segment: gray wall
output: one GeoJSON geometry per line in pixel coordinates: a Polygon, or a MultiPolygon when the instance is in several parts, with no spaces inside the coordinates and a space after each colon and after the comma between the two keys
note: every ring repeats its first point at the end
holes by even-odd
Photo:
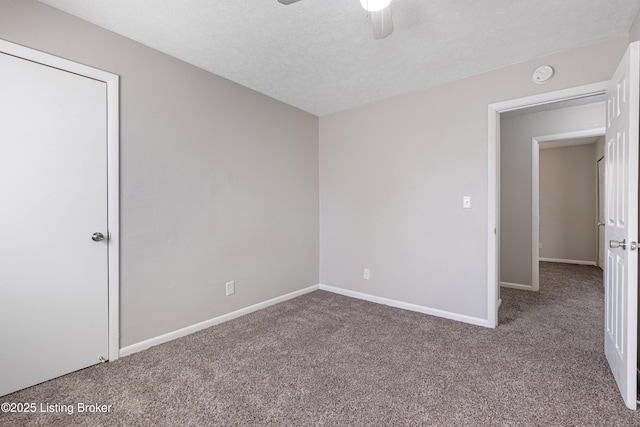
{"type": "Polygon", "coordinates": [[[640,40],[640,14],[638,15],[637,15],[632,26],[629,31],[629,42],[637,41],[640,40]]]}
{"type": "Polygon", "coordinates": [[[318,283],[318,118],[32,0],[0,0],[0,38],[121,75],[121,346],[126,346],[318,283]],[[236,281],[236,295],[225,298],[224,283],[230,280],[236,281]]]}
{"type": "Polygon", "coordinates": [[[595,264],[597,253],[596,241],[597,231],[597,189],[595,153],[597,147],[593,144],[547,149],[541,149],[539,155],[539,202],[540,222],[539,235],[541,246],[539,253],[540,258],[591,262],[595,264]]]}
{"type": "Polygon", "coordinates": [[[595,156],[595,160],[597,161],[605,155],[605,136],[601,136],[596,142],[595,156]]]}
{"type": "Polygon", "coordinates": [[[532,280],[532,138],[536,137],[589,129],[604,127],[605,115],[604,102],[580,106],[520,115],[506,118],[501,121],[501,164],[500,181],[501,203],[500,226],[501,236],[500,281],[520,285],[531,286],[532,280]]]}
{"type": "Polygon", "coordinates": [[[425,90],[404,95],[320,118],[320,283],[482,319],[487,319],[487,213],[488,187],[487,166],[488,104],[610,79],[628,44],[627,36],[601,43],[518,64],[425,90]],[[540,86],[530,82],[535,67],[548,63],[556,68],[556,76],[548,84],[540,86]],[[462,209],[462,197],[472,196],[472,209],[462,209]],[[362,269],[371,268],[371,281],[362,280],[362,269]]]}

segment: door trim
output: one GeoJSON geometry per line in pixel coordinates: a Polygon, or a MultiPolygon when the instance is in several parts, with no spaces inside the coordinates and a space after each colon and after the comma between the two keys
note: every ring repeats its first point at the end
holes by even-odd
{"type": "Polygon", "coordinates": [[[17,44],[0,39],[0,52],[13,56],[103,82],[106,84],[107,96],[107,177],[108,231],[109,235],[108,256],[108,352],[110,362],[119,358],[119,237],[119,76],[114,74],[61,58],[17,44]]]}
{"type": "MultiPolygon", "coordinates": [[[[604,203],[604,198],[601,198],[600,191],[600,167],[602,167],[605,174],[606,174],[605,165],[605,157],[604,155],[596,161],[596,199],[597,203],[596,210],[596,214],[597,222],[600,223],[601,203],[604,203]]],[[[596,233],[597,235],[596,266],[604,270],[604,258],[601,267],[600,263],[600,253],[603,252],[605,239],[600,237],[600,227],[598,224],[596,233]]],[[[605,190],[602,192],[606,192],[606,188],[605,190]]],[[[603,207],[604,210],[607,207],[603,207]]],[[[606,138],[605,143],[606,145],[606,138]]],[[[604,229],[603,232],[604,235],[604,229]]]]}
{"type": "MultiPolygon", "coordinates": [[[[598,127],[589,129],[573,131],[549,135],[533,137],[531,141],[532,145],[532,283],[529,290],[539,292],[539,227],[540,212],[539,205],[539,155],[540,145],[551,142],[561,140],[567,140],[588,137],[603,136],[606,132],[605,127],[598,127]]],[[[594,265],[587,262],[582,261],[588,265],[594,265]]],[[[580,263],[575,261],[573,263],[580,263]]]]}
{"type": "Polygon", "coordinates": [[[605,81],[587,85],[534,95],[495,103],[488,104],[488,162],[487,247],[487,321],[489,327],[496,327],[498,323],[499,273],[499,241],[500,237],[499,206],[499,166],[500,114],[509,111],[528,107],[601,94],[605,93],[609,82],[605,81]]]}

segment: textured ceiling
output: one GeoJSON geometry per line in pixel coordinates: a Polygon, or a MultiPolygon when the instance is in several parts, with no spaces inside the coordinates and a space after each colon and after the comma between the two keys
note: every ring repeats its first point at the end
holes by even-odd
{"type": "Polygon", "coordinates": [[[400,94],[421,89],[536,57],[626,34],[640,8],[640,0],[393,0],[391,5],[395,31],[386,39],[374,41],[370,19],[357,0],[306,0],[287,6],[271,0],[41,0],[45,3],[291,105],[319,116],[347,109],[400,94]]]}

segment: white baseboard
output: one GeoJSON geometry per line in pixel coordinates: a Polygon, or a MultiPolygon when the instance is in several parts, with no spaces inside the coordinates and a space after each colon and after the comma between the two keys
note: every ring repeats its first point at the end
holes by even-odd
{"type": "Polygon", "coordinates": [[[544,258],[540,257],[538,261],[545,262],[564,263],[568,264],[587,265],[593,266],[597,266],[597,262],[595,261],[572,260],[564,259],[548,258],[544,258]]]}
{"type": "Polygon", "coordinates": [[[526,290],[530,291],[533,289],[532,285],[519,284],[515,283],[505,282],[500,282],[501,287],[517,289],[522,290],[526,290]]]}
{"type": "Polygon", "coordinates": [[[438,317],[445,318],[479,326],[490,327],[487,319],[483,319],[459,314],[436,309],[400,301],[344,289],[326,285],[320,284],[318,289],[330,292],[371,302],[387,305],[393,307],[421,313],[431,315],[438,317]]]}
{"type": "Polygon", "coordinates": [[[119,352],[119,357],[124,357],[196,332],[265,308],[319,289],[338,294],[385,305],[407,310],[449,319],[484,327],[489,327],[488,320],[449,312],[409,303],[363,293],[320,284],[316,285],[278,297],[220,316],[152,338],[121,348],[119,352]]]}
{"type": "Polygon", "coordinates": [[[181,329],[149,339],[121,348],[119,352],[119,357],[124,357],[147,349],[154,346],[171,341],[176,339],[219,324],[279,303],[319,289],[319,285],[315,285],[310,287],[243,308],[230,313],[213,318],[181,329]]]}

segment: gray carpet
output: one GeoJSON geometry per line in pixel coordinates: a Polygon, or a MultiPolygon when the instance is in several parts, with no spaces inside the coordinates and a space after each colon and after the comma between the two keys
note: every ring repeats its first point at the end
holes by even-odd
{"type": "Polygon", "coordinates": [[[503,288],[499,328],[491,330],[318,291],[107,364],[100,365],[0,398],[2,401],[74,405],[80,402],[112,405],[110,414],[75,413],[0,414],[1,426],[37,425],[50,426],[90,425],[193,426],[222,425],[324,425],[329,426],[352,425],[492,425],[586,425],[601,426],[640,425],[640,414],[625,409],[603,354],[603,290],[598,268],[542,263],[540,294],[503,288]]]}

